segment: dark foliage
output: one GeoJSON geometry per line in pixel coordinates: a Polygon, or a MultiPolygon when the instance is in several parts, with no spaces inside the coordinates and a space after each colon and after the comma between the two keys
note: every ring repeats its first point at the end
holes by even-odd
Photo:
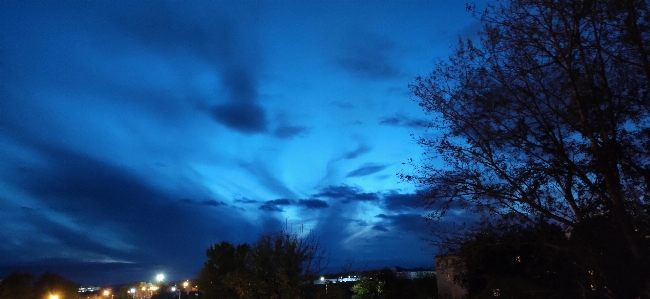
{"type": "Polygon", "coordinates": [[[352,289],[355,293],[352,299],[379,298],[409,298],[416,299],[421,298],[423,299],[430,298],[437,293],[436,280],[435,275],[418,277],[411,279],[405,279],[397,277],[395,273],[387,268],[374,271],[370,271],[364,272],[360,281],[356,283],[352,289]]]}
{"type": "Polygon", "coordinates": [[[575,262],[578,257],[574,257],[570,251],[558,251],[553,247],[562,244],[566,248],[570,247],[570,241],[565,238],[556,241],[557,236],[561,236],[562,232],[559,226],[543,223],[535,226],[525,227],[498,226],[494,227],[489,227],[472,235],[455,253],[462,258],[460,263],[457,267],[461,269],[462,274],[454,278],[468,291],[468,298],[482,298],[493,296],[494,290],[498,289],[501,296],[508,298],[574,298],[583,297],[586,290],[590,290],[590,281],[586,275],[581,274],[586,271],[575,262]]]}
{"type": "Polygon", "coordinates": [[[16,299],[31,299],[33,296],[33,276],[29,273],[19,271],[15,271],[10,274],[5,278],[4,278],[0,284],[0,299],[7,299],[11,298],[16,299]]]}
{"type": "Polygon", "coordinates": [[[201,270],[199,277],[198,283],[206,298],[222,298],[226,299],[235,298],[239,298],[235,286],[235,274],[244,269],[247,255],[251,247],[247,244],[241,244],[236,247],[229,243],[225,242],[218,243],[211,246],[205,251],[208,259],[201,270]]]}
{"type": "Polygon", "coordinates": [[[211,246],[207,251],[208,260],[201,271],[198,283],[200,289],[205,292],[205,298],[274,298],[279,299],[306,298],[316,296],[316,294],[308,294],[314,281],[324,265],[324,254],[317,239],[310,235],[304,238],[290,233],[281,232],[261,236],[256,243],[251,246],[247,244],[243,244],[236,247],[226,242],[211,246]]]}
{"type": "MultiPolygon", "coordinates": [[[[458,249],[467,236],[498,227],[508,240],[508,233],[544,223],[557,227],[535,242],[545,244],[530,249],[544,255],[541,259],[551,261],[565,257],[579,269],[568,268],[573,286],[580,285],[588,296],[615,298],[631,298],[650,295],[650,208],[650,23],[650,11],[647,0],[510,0],[497,1],[483,12],[472,11],[479,14],[484,26],[479,43],[465,40],[447,62],[439,62],[428,77],[419,77],[411,87],[422,107],[435,118],[430,124],[435,136],[418,139],[429,159],[417,165],[418,173],[403,174],[403,179],[415,182],[427,190],[425,195],[432,210],[430,218],[438,223],[436,232],[442,246],[448,250],[458,249]],[[445,217],[449,211],[477,215],[476,225],[448,224],[445,217]]],[[[550,263],[547,271],[562,270],[562,266],[550,263]]],[[[564,283],[550,281],[529,288],[543,288],[545,284],[564,283]]]]}
{"type": "Polygon", "coordinates": [[[33,277],[30,273],[14,271],[0,282],[0,299],[48,299],[53,295],[58,296],[59,299],[78,299],[78,284],[63,277],[57,274],[48,272],[44,273],[33,283],[33,277]]]}
{"type": "Polygon", "coordinates": [[[78,296],[78,290],[79,286],[78,284],[55,273],[44,272],[37,280],[34,284],[34,298],[37,299],[50,298],[50,295],[57,295],[59,299],[76,299],[78,296]]]}

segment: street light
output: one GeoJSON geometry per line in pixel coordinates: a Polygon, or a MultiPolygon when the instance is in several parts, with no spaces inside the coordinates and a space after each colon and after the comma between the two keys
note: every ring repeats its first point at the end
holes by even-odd
{"type": "Polygon", "coordinates": [[[158,274],[156,277],[156,279],[159,283],[163,281],[164,277],[164,275],[162,274],[158,274]]]}
{"type": "Polygon", "coordinates": [[[59,299],[59,296],[57,295],[50,295],[50,297],[48,298],[53,299],[59,299]]]}

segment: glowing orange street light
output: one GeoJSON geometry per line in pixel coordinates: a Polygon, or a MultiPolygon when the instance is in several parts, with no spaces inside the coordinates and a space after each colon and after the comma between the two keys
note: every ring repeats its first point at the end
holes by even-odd
{"type": "Polygon", "coordinates": [[[59,296],[57,295],[50,295],[49,299],[59,299],[59,296]]]}

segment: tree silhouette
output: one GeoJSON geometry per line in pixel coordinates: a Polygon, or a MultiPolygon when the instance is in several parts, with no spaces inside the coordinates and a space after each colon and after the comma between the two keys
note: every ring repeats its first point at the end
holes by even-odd
{"type": "Polygon", "coordinates": [[[34,299],[48,299],[52,295],[56,295],[60,299],[76,299],[78,296],[78,290],[79,286],[78,284],[55,273],[44,272],[37,280],[34,284],[34,299]]]}
{"type": "Polygon", "coordinates": [[[228,242],[212,245],[207,251],[208,260],[201,271],[198,284],[201,291],[205,292],[206,297],[233,298],[272,298],[281,299],[304,298],[319,273],[326,264],[325,255],[317,239],[311,234],[304,237],[282,231],[277,233],[263,235],[252,245],[242,244],[235,247],[228,242]]]}
{"type": "Polygon", "coordinates": [[[5,298],[22,299],[31,299],[33,295],[32,282],[33,284],[33,276],[29,273],[18,271],[14,271],[6,277],[0,282],[0,298],[5,299],[5,298]]]}
{"type": "Polygon", "coordinates": [[[211,246],[205,251],[208,259],[201,270],[198,281],[198,285],[207,298],[214,298],[218,297],[227,299],[230,298],[239,298],[236,289],[237,283],[236,278],[245,268],[246,256],[250,250],[249,244],[241,244],[236,247],[226,241],[219,244],[215,244],[211,246]]]}
{"type": "Polygon", "coordinates": [[[465,233],[494,224],[520,226],[541,222],[557,224],[576,241],[574,245],[546,244],[559,250],[570,250],[584,270],[582,276],[590,281],[589,294],[618,298],[633,298],[642,294],[650,295],[648,263],[650,246],[650,179],[650,11],[646,0],[511,0],[497,1],[483,12],[471,7],[484,24],[479,43],[464,40],[450,60],[437,63],[429,77],[420,77],[410,86],[424,110],[432,115],[432,137],[421,137],[418,142],[426,148],[425,161],[419,164],[415,173],[402,174],[403,179],[417,183],[424,188],[428,206],[432,208],[431,219],[442,225],[449,210],[462,210],[479,215],[477,226],[455,226],[451,234],[439,234],[443,244],[451,244],[465,233]]]}

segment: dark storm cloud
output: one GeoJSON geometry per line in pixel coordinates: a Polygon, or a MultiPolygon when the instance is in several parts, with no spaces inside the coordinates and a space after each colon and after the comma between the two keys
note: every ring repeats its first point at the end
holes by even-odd
{"type": "MultiPolygon", "coordinates": [[[[139,216],[165,211],[176,201],[172,195],[158,191],[156,187],[149,184],[145,178],[127,170],[89,156],[59,148],[42,148],[41,152],[49,161],[48,166],[27,168],[22,174],[13,179],[13,183],[34,196],[44,200],[42,208],[58,211],[72,211],[93,210],[102,211],[103,215],[110,215],[111,219],[150,225],[150,220],[144,220],[139,216]]],[[[77,213],[74,217],[88,217],[79,221],[92,221],[99,215],[84,213],[77,213]]],[[[192,202],[203,205],[219,202],[205,200],[192,202]]],[[[154,223],[163,224],[165,219],[158,219],[154,223]]]]}
{"type": "Polygon", "coordinates": [[[344,203],[349,203],[355,201],[375,201],[379,199],[378,194],[374,193],[367,193],[363,192],[358,188],[345,185],[340,186],[329,186],[324,188],[320,190],[321,191],[313,196],[318,197],[325,197],[339,200],[344,203]]]}
{"type": "Polygon", "coordinates": [[[211,115],[215,121],[235,130],[245,133],[263,133],[267,131],[267,123],[266,112],[260,105],[256,103],[257,97],[257,88],[255,80],[252,73],[244,69],[238,69],[234,70],[226,70],[223,75],[223,84],[230,94],[230,100],[226,103],[213,106],[210,110],[211,115]]]}
{"type": "Polygon", "coordinates": [[[336,60],[336,64],[341,68],[349,72],[358,77],[365,79],[391,79],[399,76],[400,72],[394,59],[394,42],[388,38],[365,32],[357,32],[346,35],[341,44],[341,48],[342,52],[337,55],[336,60]]]}
{"type": "Polygon", "coordinates": [[[395,115],[393,116],[384,118],[379,121],[379,124],[384,125],[401,127],[418,128],[424,128],[429,123],[425,120],[417,119],[411,119],[403,115],[395,115]]]}
{"type": "Polygon", "coordinates": [[[292,126],[286,125],[288,126],[281,126],[277,128],[274,130],[273,135],[278,138],[285,139],[289,139],[294,137],[298,137],[302,136],[308,132],[308,128],[303,126],[292,126]]]}
{"type": "Polygon", "coordinates": [[[405,194],[399,193],[395,191],[392,191],[384,195],[385,207],[392,211],[397,211],[410,208],[423,208],[425,204],[421,195],[417,194],[405,194]]]}
{"type": "Polygon", "coordinates": [[[214,206],[212,207],[227,205],[226,203],[222,201],[212,200],[206,200],[196,201],[188,199],[184,199],[180,201],[187,204],[195,204],[205,206],[214,206]]]}
{"type": "MultiPolygon", "coordinates": [[[[103,209],[118,209],[121,205],[126,207],[131,200],[138,199],[140,203],[154,200],[162,196],[142,183],[143,179],[137,177],[133,174],[115,167],[109,163],[95,159],[90,156],[56,148],[49,148],[42,152],[46,154],[53,165],[47,168],[31,168],[27,170],[24,176],[18,178],[16,183],[35,196],[42,198],[56,199],[58,204],[64,204],[60,207],[73,207],[84,208],[84,205],[98,205],[103,209]]],[[[143,212],[141,211],[126,210],[125,214],[143,212]]],[[[109,210],[103,212],[114,212],[109,210]]]]}
{"type": "MultiPolygon", "coordinates": [[[[25,248],[22,250],[32,252],[38,255],[44,246],[49,242],[53,242],[58,246],[65,248],[69,248],[83,252],[101,253],[105,255],[111,255],[118,256],[123,255],[124,248],[115,248],[98,239],[94,239],[83,231],[74,230],[60,222],[53,221],[53,217],[48,217],[47,213],[42,213],[40,208],[39,210],[31,209],[28,211],[23,211],[21,216],[30,220],[30,224],[38,228],[38,235],[29,237],[37,240],[30,240],[38,243],[36,244],[29,244],[36,248],[25,248]],[[43,242],[40,238],[47,238],[48,242],[43,242]]],[[[41,210],[50,211],[61,211],[62,209],[56,207],[56,203],[41,210]]],[[[77,220],[78,223],[82,223],[82,220],[77,220]]]]}
{"type": "Polygon", "coordinates": [[[343,156],[344,159],[350,160],[358,157],[362,155],[371,151],[372,149],[368,146],[364,144],[360,144],[358,148],[350,152],[345,153],[343,156]]]}
{"type": "Polygon", "coordinates": [[[157,51],[163,49],[176,53],[185,51],[191,53],[209,63],[217,70],[221,72],[221,83],[227,97],[227,101],[215,104],[209,104],[210,108],[208,112],[214,121],[229,128],[246,134],[268,132],[266,112],[258,103],[258,80],[261,69],[261,57],[253,35],[239,29],[234,21],[218,13],[200,18],[202,11],[197,11],[198,7],[171,2],[162,2],[157,4],[138,3],[126,13],[115,18],[115,24],[125,32],[136,37],[142,43],[157,51]]]}
{"type": "Polygon", "coordinates": [[[262,210],[272,212],[283,212],[284,210],[280,206],[271,204],[265,204],[261,206],[260,205],[260,210],[262,210]]]}
{"type": "Polygon", "coordinates": [[[380,218],[386,221],[388,226],[392,227],[399,231],[406,232],[424,233],[428,232],[428,229],[424,222],[424,217],[419,214],[403,213],[405,214],[388,215],[384,214],[380,214],[375,217],[380,218]]]}
{"type": "Polygon", "coordinates": [[[372,227],[373,230],[381,231],[386,232],[390,231],[387,228],[382,225],[378,224],[377,224],[372,227]]]}
{"type": "Polygon", "coordinates": [[[358,177],[365,176],[379,172],[386,168],[389,165],[369,165],[357,169],[347,173],[346,177],[350,178],[351,177],[358,177]]]}
{"type": "Polygon", "coordinates": [[[271,200],[267,201],[262,205],[260,207],[261,210],[269,211],[274,212],[282,212],[284,211],[282,207],[283,206],[287,206],[292,205],[292,201],[288,199],[278,199],[274,200],[271,200]]]}
{"type": "Polygon", "coordinates": [[[217,206],[226,205],[226,203],[222,201],[212,200],[204,200],[198,203],[201,205],[208,206],[217,206]]]}
{"type": "Polygon", "coordinates": [[[214,120],[224,125],[225,126],[243,133],[261,133],[266,131],[267,124],[266,122],[265,111],[255,103],[242,103],[233,102],[214,106],[210,110],[210,114],[214,120]]]}
{"type": "Polygon", "coordinates": [[[302,199],[298,201],[298,205],[304,207],[308,209],[319,209],[328,208],[329,206],[327,202],[322,200],[314,199],[302,199]]]}
{"type": "MultiPolygon", "coordinates": [[[[215,215],[195,205],[184,205],[180,199],[182,195],[201,198],[207,194],[198,187],[186,186],[185,194],[178,196],[163,191],[143,177],[129,170],[89,156],[61,148],[40,144],[32,149],[40,153],[43,165],[29,165],[22,171],[13,171],[13,177],[4,176],[4,182],[29,194],[35,200],[28,209],[22,209],[24,216],[19,218],[38,230],[38,235],[13,236],[22,240],[24,249],[21,253],[34,257],[51,255],[42,240],[55,240],[62,251],[71,250],[78,253],[76,259],[89,263],[104,255],[111,260],[136,260],[151,267],[154,261],[174,256],[187,256],[184,261],[168,260],[168,267],[175,267],[176,271],[185,272],[193,271],[200,265],[203,258],[200,253],[185,252],[184,247],[203,248],[207,245],[204,239],[241,239],[239,231],[251,231],[251,226],[241,221],[234,221],[239,217],[231,210],[215,215]],[[185,247],[168,246],[169,236],[183,235],[185,247]],[[229,228],[215,236],[214,224],[229,228]],[[237,227],[231,227],[233,223],[237,223],[237,227]]],[[[0,246],[0,252],[5,256],[15,256],[10,252],[5,252],[0,246]]],[[[18,168],[22,165],[3,165],[7,167],[18,168]]],[[[125,274],[122,279],[136,279],[125,274]]],[[[212,204],[200,200],[197,204],[212,204]]],[[[74,278],[85,280],[78,276],[70,276],[74,278]]]]}

